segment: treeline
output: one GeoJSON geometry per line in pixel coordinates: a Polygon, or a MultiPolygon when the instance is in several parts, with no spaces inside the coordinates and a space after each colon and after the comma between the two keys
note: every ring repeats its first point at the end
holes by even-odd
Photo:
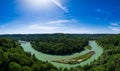
{"type": "Polygon", "coordinates": [[[77,52],[79,52],[85,49],[84,48],[87,44],[88,46],[88,40],[85,38],[76,37],[72,37],[67,35],[61,35],[51,36],[52,35],[44,37],[39,37],[35,39],[31,42],[32,46],[32,47],[41,52],[49,54],[58,55],[64,55],[71,54],[77,52]]]}
{"type": "Polygon", "coordinates": [[[42,38],[50,36],[62,36],[66,35],[71,37],[75,37],[86,38],[90,40],[94,40],[97,39],[108,36],[112,35],[116,35],[114,34],[68,34],[60,33],[57,33],[53,34],[14,34],[8,35],[10,34],[6,35],[8,34],[4,35],[0,35],[0,36],[8,38],[11,38],[15,40],[23,40],[30,41],[36,37],[41,37],[42,38]]]}
{"type": "Polygon", "coordinates": [[[38,61],[33,54],[32,56],[31,53],[27,52],[29,53],[25,53],[19,44],[13,40],[9,39],[7,39],[0,37],[0,71],[58,71],[56,67],[55,67],[51,64],[47,62],[38,61]]]}

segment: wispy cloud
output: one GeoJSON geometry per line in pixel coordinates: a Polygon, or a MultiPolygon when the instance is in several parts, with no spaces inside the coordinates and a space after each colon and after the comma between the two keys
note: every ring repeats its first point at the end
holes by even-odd
{"type": "Polygon", "coordinates": [[[68,13],[68,9],[61,4],[58,0],[52,0],[52,2],[60,8],[65,12],[68,13]]]}
{"type": "Polygon", "coordinates": [[[56,30],[61,29],[68,27],[71,27],[69,25],[72,23],[77,23],[77,20],[72,19],[70,20],[57,20],[46,22],[34,24],[29,25],[29,28],[35,30],[44,30],[42,31],[46,30],[44,31],[49,30],[54,30],[58,29],[56,30]]]}
{"type": "Polygon", "coordinates": [[[111,15],[110,12],[109,12],[105,10],[100,9],[96,9],[96,11],[105,15],[104,21],[106,21],[109,17],[111,15]]]}
{"type": "Polygon", "coordinates": [[[116,32],[120,32],[120,23],[111,23],[111,26],[109,28],[116,32]]]}
{"type": "Polygon", "coordinates": [[[112,26],[120,27],[120,23],[111,23],[112,26]]]}
{"type": "Polygon", "coordinates": [[[49,24],[53,25],[51,24],[56,25],[61,25],[65,24],[63,25],[67,24],[65,25],[72,23],[78,23],[78,20],[74,19],[69,19],[71,20],[57,20],[46,22],[45,24],[49,25],[49,24]]]}
{"type": "Polygon", "coordinates": [[[41,31],[45,30],[43,31],[50,30],[54,30],[60,28],[56,26],[48,26],[44,25],[32,24],[34,25],[30,25],[29,28],[35,30],[43,30],[41,31]]]}
{"type": "Polygon", "coordinates": [[[76,33],[74,32],[78,33],[83,31],[79,31],[81,30],[85,30],[80,28],[78,28],[74,25],[79,23],[78,20],[72,19],[67,20],[69,19],[62,19],[62,20],[60,19],[56,20],[45,22],[38,21],[36,22],[31,22],[25,21],[27,22],[23,21],[25,22],[18,21],[14,21],[10,23],[9,24],[9,25],[5,27],[7,29],[4,29],[0,30],[1,35],[2,34],[6,33],[11,34],[20,33],[24,34],[24,33],[28,34],[26,33],[76,33]],[[21,24],[22,25],[17,25],[17,24],[21,24]],[[78,29],[80,30],[78,31],[77,32],[78,29]],[[28,24],[23,24],[26,23],[28,24]]]}
{"type": "Polygon", "coordinates": [[[120,32],[120,28],[114,27],[110,27],[113,31],[118,32],[120,32]]]}
{"type": "Polygon", "coordinates": [[[62,23],[71,22],[73,20],[54,20],[56,21],[51,21],[47,23],[49,24],[55,24],[62,23]]]}
{"type": "MultiPolygon", "coordinates": [[[[27,22],[23,21],[24,22],[17,20],[19,21],[14,21],[10,23],[7,24],[10,24],[4,27],[6,29],[1,29],[0,32],[0,34],[7,34],[5,33],[10,34],[28,34],[43,33],[92,33],[90,34],[95,33],[102,33],[103,31],[107,33],[111,30],[104,30],[106,29],[98,30],[102,28],[97,29],[99,28],[95,29],[96,28],[89,28],[89,27],[82,25],[85,23],[80,23],[79,20],[73,19],[59,19],[57,20],[48,21],[44,22],[38,21],[34,22],[30,22],[26,21],[27,22]],[[77,25],[76,27],[76,24],[79,24],[79,26],[77,25]]],[[[117,27],[117,29],[113,27],[113,25],[116,26],[118,26],[118,24],[112,23],[111,25],[113,30],[117,31],[119,30],[117,27]]],[[[113,32],[112,30],[111,32],[113,32]]]]}
{"type": "Polygon", "coordinates": [[[103,13],[108,15],[111,14],[107,11],[100,9],[96,9],[97,12],[103,13]]]}

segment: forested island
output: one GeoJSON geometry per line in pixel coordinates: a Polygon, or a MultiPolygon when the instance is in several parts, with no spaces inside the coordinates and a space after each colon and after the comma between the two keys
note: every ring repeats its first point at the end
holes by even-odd
{"type": "MultiPolygon", "coordinates": [[[[94,38],[94,39],[104,50],[103,54],[96,60],[87,65],[74,67],[73,69],[73,67],[69,69],[65,68],[64,69],[60,68],[56,68],[55,66],[50,63],[41,61],[36,59],[36,57],[29,52],[24,52],[24,51],[18,42],[18,40],[24,39],[22,40],[27,41],[28,41],[32,43],[33,45],[33,42],[39,44],[40,40],[40,38],[43,43],[44,41],[48,43],[58,42],[59,41],[54,38],[52,41],[50,41],[54,35],[56,36],[56,34],[49,35],[50,37],[50,39],[45,39],[46,36],[41,34],[39,35],[37,34],[36,36],[34,33],[34,36],[28,35],[1,35],[0,40],[0,71],[120,71],[120,36],[119,34],[113,35],[107,34],[107,36],[105,35],[99,36],[99,35],[97,36],[98,38],[94,38]],[[44,37],[44,39],[41,39],[41,36],[44,37]]],[[[84,39],[81,37],[83,37],[86,38],[83,36],[77,36],[72,34],[71,37],[72,38],[66,37],[64,39],[63,43],[65,41],[75,41],[75,43],[78,38],[81,40],[84,39]],[[74,38],[77,37],[76,39],[74,38]],[[72,37],[74,36],[76,37],[72,37]]],[[[91,39],[89,35],[86,35],[88,40],[90,40],[91,39]]],[[[64,37],[63,34],[57,34],[57,35],[60,35],[59,40],[61,36],[63,36],[61,39],[64,37]]],[[[94,35],[92,35],[92,41],[94,36],[94,35]]],[[[82,41],[78,41],[76,42],[80,42],[82,41]]],[[[57,38],[59,37],[55,37],[57,38]]],[[[96,37],[96,34],[95,36],[96,37]]]]}
{"type": "Polygon", "coordinates": [[[43,38],[38,38],[34,39],[31,43],[33,48],[41,52],[49,54],[58,55],[62,55],[71,54],[76,52],[80,52],[80,51],[84,50],[85,46],[89,45],[88,44],[88,39],[84,38],[77,37],[73,37],[65,35],[60,36],[62,35],[58,35],[56,36],[47,36],[43,38]]]}

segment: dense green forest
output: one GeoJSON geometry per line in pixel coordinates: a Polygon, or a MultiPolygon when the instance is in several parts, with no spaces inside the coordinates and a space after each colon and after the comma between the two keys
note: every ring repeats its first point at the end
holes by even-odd
{"type": "Polygon", "coordinates": [[[11,38],[17,41],[18,40],[30,41],[34,49],[35,49],[44,53],[52,54],[57,55],[71,54],[76,52],[80,52],[80,51],[84,50],[84,46],[88,45],[88,39],[91,40],[99,39],[100,38],[111,35],[115,35],[113,34],[69,34],[57,33],[55,34],[19,34],[13,35],[15,34],[11,35],[1,35],[2,37],[11,38]]]}
{"type": "MultiPolygon", "coordinates": [[[[31,36],[32,37],[31,40],[29,35],[25,35],[28,36],[29,36],[28,38],[22,35],[23,36],[19,35],[19,37],[20,38],[16,38],[18,37],[18,34],[17,37],[15,36],[7,36],[9,35],[3,37],[5,37],[15,39],[13,40],[10,39],[0,38],[0,71],[62,71],[62,69],[63,68],[58,69],[56,68],[51,64],[47,62],[38,61],[35,57],[35,56],[30,54],[29,52],[27,53],[26,54],[18,43],[17,41],[13,41],[16,40],[25,38],[27,39],[23,39],[25,40],[34,41],[38,39],[37,35],[36,36],[37,38],[35,39],[35,36],[34,38],[34,40],[33,39],[32,40],[33,36],[31,36]]],[[[75,68],[66,69],[68,68],[63,69],[63,71],[120,71],[120,35],[109,35],[105,36],[102,36],[101,38],[101,36],[96,39],[96,41],[102,48],[103,46],[104,51],[102,55],[96,60],[90,63],[90,65],[81,66],[73,67],[75,68]]],[[[42,38],[47,36],[43,36],[42,34],[43,37],[42,38]]],[[[95,35],[91,36],[94,37],[94,36],[95,35]]]]}
{"type": "Polygon", "coordinates": [[[51,64],[47,62],[38,61],[35,57],[35,56],[30,54],[29,52],[27,53],[25,53],[21,47],[18,43],[19,42],[15,42],[14,40],[2,38],[0,36],[0,71],[58,71],[57,68],[56,68],[51,64]]]}
{"type": "Polygon", "coordinates": [[[98,59],[93,62],[92,61],[90,65],[86,65],[82,67],[80,66],[74,68],[68,69],[67,68],[63,70],[66,71],[120,71],[120,35],[113,35],[115,36],[104,37],[100,39],[96,40],[96,41],[100,46],[104,48],[104,52],[101,57],[98,58],[100,59],[98,59]]]}
{"type": "Polygon", "coordinates": [[[71,54],[77,52],[79,52],[85,49],[83,48],[88,45],[88,40],[85,38],[76,37],[72,37],[65,35],[60,36],[62,35],[56,35],[58,36],[49,36],[42,38],[38,38],[34,39],[31,43],[33,48],[35,48],[35,49],[44,53],[56,55],[62,55],[71,54]]]}

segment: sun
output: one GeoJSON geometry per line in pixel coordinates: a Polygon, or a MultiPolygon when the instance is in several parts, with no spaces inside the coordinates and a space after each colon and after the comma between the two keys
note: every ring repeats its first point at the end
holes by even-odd
{"type": "Polygon", "coordinates": [[[56,0],[18,0],[20,8],[23,12],[33,12],[31,13],[36,12],[50,12],[51,10],[51,12],[55,11],[59,9],[61,9],[61,11],[63,11],[67,13],[68,13],[68,10],[65,6],[61,5],[65,2],[64,1],[56,0]]]}
{"type": "Polygon", "coordinates": [[[27,7],[30,8],[34,10],[43,9],[49,8],[51,6],[52,2],[51,0],[22,0],[22,2],[26,8],[27,7]]]}
{"type": "Polygon", "coordinates": [[[39,6],[47,6],[52,2],[49,0],[26,0],[28,4],[29,4],[36,7],[39,6]]]}

